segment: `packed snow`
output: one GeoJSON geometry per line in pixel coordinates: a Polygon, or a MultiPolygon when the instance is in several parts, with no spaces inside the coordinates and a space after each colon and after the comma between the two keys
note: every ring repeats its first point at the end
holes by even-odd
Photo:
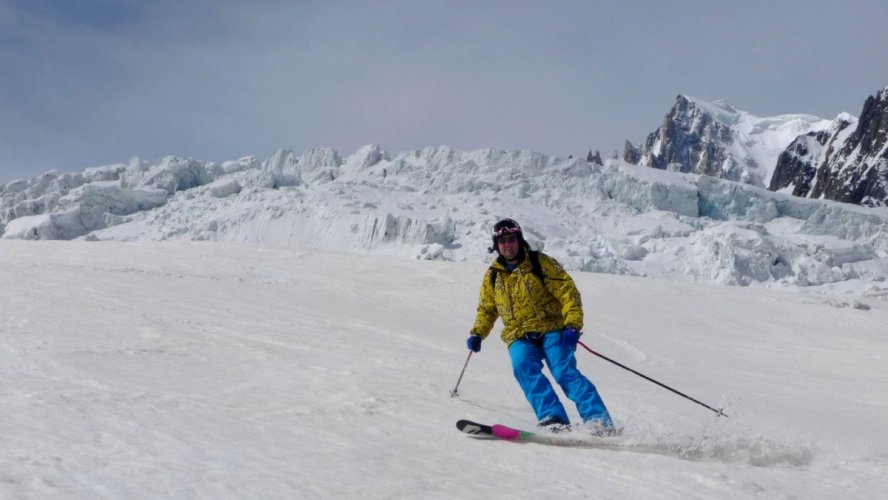
{"type": "Polygon", "coordinates": [[[0,404],[0,498],[673,498],[876,498],[888,490],[888,341],[888,292],[817,295],[574,271],[587,316],[583,341],[595,350],[728,413],[722,417],[585,352],[578,352],[579,368],[594,380],[624,434],[602,447],[566,447],[477,440],[457,432],[454,423],[461,418],[532,428],[533,415],[512,376],[504,345],[493,334],[471,358],[455,399],[449,396],[467,356],[464,341],[472,321],[485,263],[426,261],[269,245],[179,241],[94,242],[0,240],[0,404]]]}

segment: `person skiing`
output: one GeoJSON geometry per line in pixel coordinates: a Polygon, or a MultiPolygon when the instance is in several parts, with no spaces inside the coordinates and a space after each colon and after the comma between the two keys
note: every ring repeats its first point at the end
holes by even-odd
{"type": "Polygon", "coordinates": [[[542,372],[543,362],[547,365],[552,376],[569,399],[573,401],[585,425],[595,434],[608,435],[615,433],[614,423],[596,387],[577,369],[575,353],[583,325],[583,314],[580,294],[571,277],[553,257],[531,250],[518,223],[511,219],[503,219],[495,224],[492,235],[493,245],[489,252],[498,251],[498,256],[486,273],[482,283],[476,319],[467,341],[467,347],[475,352],[480,351],[482,342],[490,333],[497,318],[501,317],[504,327],[500,336],[508,347],[514,375],[536,415],[538,427],[556,432],[570,429],[569,418],[552,385],[542,372]]]}

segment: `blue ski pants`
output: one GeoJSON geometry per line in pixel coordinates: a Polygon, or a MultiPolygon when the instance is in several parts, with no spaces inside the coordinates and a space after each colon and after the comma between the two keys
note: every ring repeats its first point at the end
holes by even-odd
{"type": "Polygon", "coordinates": [[[542,372],[543,362],[547,365],[552,376],[569,399],[574,402],[580,415],[584,422],[597,421],[606,426],[613,426],[612,420],[596,388],[576,367],[575,346],[562,344],[560,331],[553,331],[543,335],[531,335],[513,342],[509,348],[514,375],[525,394],[539,421],[549,417],[556,417],[569,422],[566,412],[549,380],[542,372]]]}

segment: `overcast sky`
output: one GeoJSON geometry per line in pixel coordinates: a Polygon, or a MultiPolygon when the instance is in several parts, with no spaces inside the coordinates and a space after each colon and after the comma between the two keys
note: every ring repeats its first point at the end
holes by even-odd
{"type": "Polygon", "coordinates": [[[710,101],[723,98],[738,108],[762,116],[801,112],[831,118],[844,111],[858,116],[865,98],[888,85],[888,1],[854,1],[482,1],[375,1],[81,0],[0,0],[0,183],[54,169],[63,172],[127,161],[134,155],[151,162],[170,154],[220,162],[249,155],[264,159],[280,148],[334,147],[345,157],[364,144],[377,143],[392,154],[441,144],[468,151],[481,148],[526,149],[560,157],[596,149],[608,157],[626,141],[639,142],[657,128],[679,93],[710,101]]]}

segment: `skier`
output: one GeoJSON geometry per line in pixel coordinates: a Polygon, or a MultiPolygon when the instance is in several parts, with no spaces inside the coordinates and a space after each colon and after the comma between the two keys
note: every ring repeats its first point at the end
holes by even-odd
{"type": "Polygon", "coordinates": [[[499,255],[484,276],[475,323],[467,340],[467,347],[476,353],[492,329],[497,318],[501,316],[504,326],[501,337],[508,347],[514,374],[536,415],[539,428],[556,432],[569,429],[569,418],[550,382],[542,372],[543,362],[547,365],[552,376],[576,407],[585,424],[594,434],[609,435],[616,432],[611,417],[595,387],[576,367],[575,351],[583,325],[583,313],[580,295],[572,279],[556,260],[542,253],[531,251],[519,224],[511,219],[502,219],[494,225],[493,247],[499,255]]]}

